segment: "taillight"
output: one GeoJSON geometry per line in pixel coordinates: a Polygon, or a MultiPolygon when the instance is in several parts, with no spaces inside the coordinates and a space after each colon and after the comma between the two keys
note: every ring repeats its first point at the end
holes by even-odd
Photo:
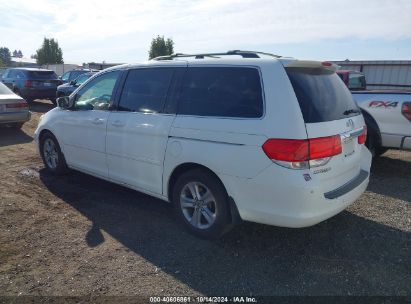
{"type": "Polygon", "coordinates": [[[28,80],[27,79],[24,83],[24,87],[33,87],[33,85],[32,81],[28,80]]]}
{"type": "Polygon", "coordinates": [[[312,160],[329,157],[337,155],[342,153],[341,139],[339,135],[325,137],[309,139],[310,149],[310,159],[312,160]]]}
{"type": "Polygon", "coordinates": [[[367,126],[364,126],[362,132],[358,137],[358,143],[360,144],[364,144],[366,140],[367,136],[367,126]]]}
{"type": "Polygon", "coordinates": [[[28,108],[28,106],[27,102],[23,101],[25,102],[14,103],[10,104],[6,104],[6,108],[10,109],[27,108],[28,108]]]}
{"type": "Polygon", "coordinates": [[[341,137],[338,135],[333,136],[301,140],[289,139],[270,139],[265,142],[262,147],[264,152],[270,159],[283,166],[295,169],[302,169],[310,167],[315,167],[323,165],[327,163],[331,157],[342,153],[341,137]]]}
{"type": "Polygon", "coordinates": [[[401,111],[404,117],[406,117],[410,122],[411,120],[411,102],[407,102],[403,103],[402,107],[402,111],[401,111]]]}
{"type": "Polygon", "coordinates": [[[305,161],[309,160],[309,147],[308,140],[279,139],[269,139],[264,143],[262,147],[265,153],[270,159],[274,160],[278,160],[292,162],[305,161]]]}

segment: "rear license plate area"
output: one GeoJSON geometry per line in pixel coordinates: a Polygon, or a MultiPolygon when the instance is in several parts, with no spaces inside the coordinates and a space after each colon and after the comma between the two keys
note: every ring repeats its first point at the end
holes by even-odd
{"type": "Polygon", "coordinates": [[[355,152],[355,145],[354,138],[352,137],[348,137],[343,139],[343,150],[345,157],[348,157],[354,154],[355,152]]]}

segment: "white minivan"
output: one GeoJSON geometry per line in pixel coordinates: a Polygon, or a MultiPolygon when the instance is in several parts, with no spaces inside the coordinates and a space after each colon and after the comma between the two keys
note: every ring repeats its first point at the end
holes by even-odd
{"type": "Polygon", "coordinates": [[[158,58],[141,64],[123,65],[107,69],[93,76],[68,97],[58,99],[58,106],[43,116],[35,133],[39,151],[48,170],[58,175],[71,168],[120,184],[173,203],[179,218],[190,231],[201,237],[212,238],[220,236],[237,222],[242,220],[285,227],[304,227],[316,224],[342,211],[364,192],[368,184],[371,161],[371,155],[365,146],[366,128],[360,111],[347,88],[335,72],[335,66],[327,62],[303,61],[247,51],[231,51],[224,53],[188,55],[178,54],[158,58]]]}

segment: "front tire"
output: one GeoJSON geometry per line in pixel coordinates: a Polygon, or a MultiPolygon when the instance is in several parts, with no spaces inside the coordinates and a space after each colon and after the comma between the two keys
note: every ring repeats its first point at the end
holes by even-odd
{"type": "Polygon", "coordinates": [[[47,132],[41,137],[40,142],[40,151],[43,162],[48,171],[56,175],[61,175],[67,172],[68,168],[63,154],[61,150],[57,140],[53,134],[47,132]]]}
{"type": "Polygon", "coordinates": [[[225,233],[231,228],[230,221],[230,213],[229,209],[228,196],[224,187],[217,177],[203,169],[193,169],[182,174],[177,180],[174,187],[172,198],[177,215],[185,227],[192,233],[197,236],[208,239],[214,239],[219,237],[225,233]]]}

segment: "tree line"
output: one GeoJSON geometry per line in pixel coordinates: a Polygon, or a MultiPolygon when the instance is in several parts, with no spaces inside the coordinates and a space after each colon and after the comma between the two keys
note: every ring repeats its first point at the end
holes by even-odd
{"type": "MultiPolygon", "coordinates": [[[[30,56],[32,59],[36,59],[37,65],[52,64],[60,64],[64,63],[63,58],[63,52],[61,48],[58,43],[58,41],[52,38],[44,38],[43,42],[40,48],[36,52],[36,53],[30,56]]],[[[157,35],[159,36],[153,38],[150,45],[150,49],[148,53],[150,59],[160,56],[170,55],[174,53],[174,41],[170,38],[165,39],[164,36],[157,35]]],[[[11,62],[12,57],[23,58],[23,53],[19,50],[15,50],[11,53],[7,47],[0,47],[0,67],[5,66],[9,66],[11,62]]]]}

